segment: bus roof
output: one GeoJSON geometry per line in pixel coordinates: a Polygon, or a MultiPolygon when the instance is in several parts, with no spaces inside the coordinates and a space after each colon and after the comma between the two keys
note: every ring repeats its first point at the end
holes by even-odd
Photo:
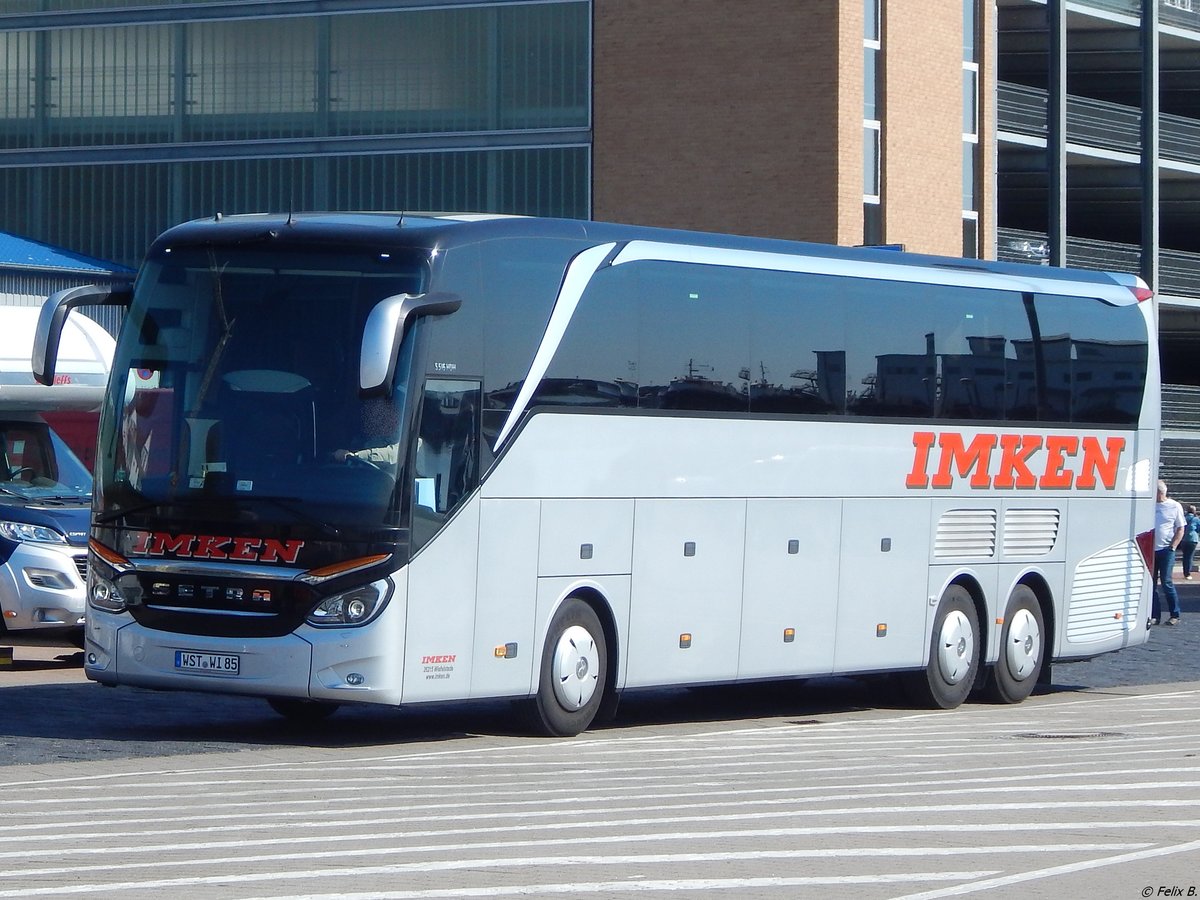
{"type": "Polygon", "coordinates": [[[1028,290],[1053,292],[1055,282],[1077,285],[1074,294],[1092,294],[1117,303],[1134,303],[1151,295],[1144,282],[1133,274],[921,254],[880,247],[854,247],[590,221],[473,213],[425,212],[347,212],[331,213],[219,215],[178,225],[161,235],[150,251],[173,245],[220,243],[275,239],[290,243],[355,244],[367,241],[383,246],[445,249],[486,239],[528,237],[558,237],[622,244],[637,241],[664,246],[706,248],[792,256],[877,267],[911,267],[957,273],[968,280],[986,274],[1029,284],[1028,290]]]}

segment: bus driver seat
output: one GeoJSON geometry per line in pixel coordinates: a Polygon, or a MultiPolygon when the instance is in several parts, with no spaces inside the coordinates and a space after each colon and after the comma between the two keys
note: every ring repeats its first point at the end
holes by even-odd
{"type": "Polygon", "coordinates": [[[239,481],[252,480],[256,477],[277,476],[283,470],[314,460],[316,456],[315,407],[312,384],[300,375],[276,370],[247,370],[229,372],[222,378],[220,399],[222,446],[226,463],[233,478],[239,481]]]}

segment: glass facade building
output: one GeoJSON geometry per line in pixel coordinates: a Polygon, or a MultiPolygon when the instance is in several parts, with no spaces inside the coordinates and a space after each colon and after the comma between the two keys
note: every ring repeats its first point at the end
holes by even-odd
{"type": "Polygon", "coordinates": [[[133,266],[152,238],[171,223],[219,212],[338,210],[460,210],[585,217],[590,213],[591,25],[589,0],[470,3],[339,0],[140,2],[136,0],[8,0],[0,13],[0,229],[133,266]]]}

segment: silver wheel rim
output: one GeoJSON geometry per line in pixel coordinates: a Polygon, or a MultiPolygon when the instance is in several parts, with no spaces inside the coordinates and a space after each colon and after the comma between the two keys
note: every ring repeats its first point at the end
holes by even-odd
{"type": "Polygon", "coordinates": [[[581,709],[591,700],[597,688],[599,676],[599,655],[596,642],[586,628],[573,624],[560,635],[554,649],[552,663],[552,674],[556,699],[565,710],[574,711],[581,709]]]}
{"type": "Polygon", "coordinates": [[[1009,635],[1006,647],[1006,659],[1010,674],[1017,680],[1022,680],[1030,676],[1036,667],[1040,657],[1041,641],[1040,629],[1036,618],[1030,610],[1022,608],[1015,613],[1009,625],[1009,635]]]}
{"type": "Polygon", "coordinates": [[[942,677],[948,684],[957,685],[969,674],[974,654],[974,635],[972,626],[967,616],[958,609],[949,613],[942,622],[938,647],[938,663],[942,677]]]}

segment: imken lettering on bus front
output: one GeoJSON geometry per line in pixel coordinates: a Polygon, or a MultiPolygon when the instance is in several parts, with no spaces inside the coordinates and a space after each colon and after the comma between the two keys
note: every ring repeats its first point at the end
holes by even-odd
{"type": "Polygon", "coordinates": [[[914,456],[913,466],[904,483],[909,489],[950,488],[959,480],[966,480],[971,488],[1002,488],[1062,490],[1072,488],[1088,490],[1115,489],[1121,454],[1126,446],[1126,438],[1119,437],[1100,438],[1093,436],[978,433],[968,442],[961,432],[916,432],[913,436],[914,456]],[[1044,465],[1034,465],[1033,461],[1038,452],[1044,452],[1044,465]]]}
{"type": "Polygon", "coordinates": [[[272,538],[261,538],[190,534],[173,534],[166,532],[139,532],[135,537],[132,552],[137,555],[162,556],[170,554],[178,558],[210,559],[270,563],[295,563],[305,542],[301,540],[280,540],[272,538]]]}

